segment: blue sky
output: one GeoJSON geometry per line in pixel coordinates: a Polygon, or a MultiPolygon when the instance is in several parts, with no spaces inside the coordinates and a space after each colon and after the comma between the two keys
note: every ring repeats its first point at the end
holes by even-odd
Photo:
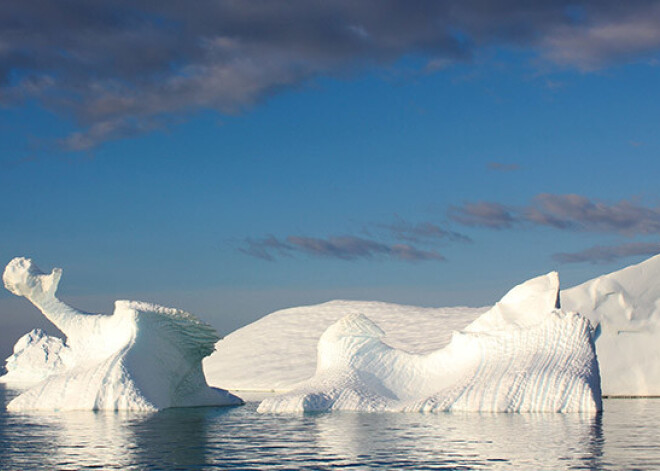
{"type": "MultiPolygon", "coordinates": [[[[540,2],[535,7],[512,1],[501,5],[510,15],[492,12],[487,3],[465,2],[465,11],[433,11],[420,17],[411,7],[434,9],[425,2],[390,2],[358,8],[339,1],[320,11],[295,1],[280,9],[260,3],[248,13],[232,2],[219,2],[223,21],[211,25],[163,1],[162,12],[138,1],[130,11],[121,2],[99,2],[104,12],[72,0],[69,11],[43,17],[16,4],[0,17],[0,101],[0,261],[5,264],[15,256],[30,256],[43,268],[64,267],[61,294],[84,309],[110,312],[113,298],[139,298],[188,309],[214,324],[223,335],[275,309],[337,298],[372,299],[423,305],[482,305],[494,302],[515,283],[557,268],[566,287],[660,253],[660,196],[657,189],[660,113],[660,8],[656,2],[629,2],[625,8],[614,2],[540,2]],[[39,32],[45,29],[53,35],[47,42],[39,32]]],[[[30,306],[4,291],[0,295],[0,313],[5,324],[0,349],[5,354],[16,337],[33,326],[45,324],[30,306]]]]}

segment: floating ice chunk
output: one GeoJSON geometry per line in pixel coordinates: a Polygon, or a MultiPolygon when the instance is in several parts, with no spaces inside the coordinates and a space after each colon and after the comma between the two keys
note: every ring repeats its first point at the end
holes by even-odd
{"type": "Polygon", "coordinates": [[[60,338],[47,335],[42,329],[36,328],[21,337],[16,343],[13,349],[13,353],[6,361],[6,368],[7,372],[4,376],[0,377],[0,381],[18,388],[24,388],[33,385],[54,374],[60,373],[70,366],[72,357],[71,351],[60,338]]]}
{"type": "Polygon", "coordinates": [[[348,315],[327,329],[318,342],[317,370],[315,376],[290,392],[264,400],[259,407],[259,412],[293,412],[339,410],[368,411],[433,411],[532,412],[577,412],[601,410],[600,378],[589,321],[580,315],[559,310],[559,283],[557,273],[551,273],[531,280],[513,289],[494,307],[467,327],[463,332],[455,332],[449,346],[428,354],[414,354],[391,347],[382,341],[383,332],[367,318],[359,314],[348,315]]]}
{"type": "Polygon", "coordinates": [[[203,374],[201,360],[213,352],[218,336],[213,328],[183,311],[146,303],[123,301],[116,301],[113,315],[83,313],[60,301],[55,295],[62,270],[56,269],[50,274],[43,273],[30,259],[16,258],[9,263],[3,275],[5,286],[13,293],[27,298],[67,336],[66,366],[12,400],[7,406],[9,410],[58,410],[75,409],[98,410],[140,410],[149,411],[172,407],[241,404],[241,400],[226,391],[208,387],[203,374]]]}

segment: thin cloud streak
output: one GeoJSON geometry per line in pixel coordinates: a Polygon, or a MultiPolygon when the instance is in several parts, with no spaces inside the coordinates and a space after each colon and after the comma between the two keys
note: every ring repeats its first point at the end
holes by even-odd
{"type": "Polygon", "coordinates": [[[378,224],[377,227],[387,230],[391,236],[398,240],[419,244],[420,243],[435,243],[443,241],[462,242],[472,242],[471,238],[464,234],[443,228],[431,222],[411,223],[398,217],[393,223],[387,224],[378,224]]]}
{"type": "Polygon", "coordinates": [[[505,229],[511,227],[518,221],[511,210],[505,206],[498,203],[482,201],[474,203],[466,203],[461,206],[451,206],[448,213],[450,219],[466,226],[475,227],[485,227],[493,229],[505,229]]]}
{"type": "Polygon", "coordinates": [[[496,229],[507,229],[517,225],[546,226],[561,230],[580,232],[612,233],[629,236],[655,234],[660,233],[660,208],[647,207],[633,201],[624,200],[614,203],[609,203],[598,200],[593,200],[581,195],[573,194],[560,195],[544,193],[536,196],[528,206],[516,208],[493,202],[466,203],[461,206],[454,206],[449,209],[449,215],[451,219],[466,226],[496,229]]]}
{"type": "Polygon", "coordinates": [[[643,243],[631,243],[614,246],[596,246],[579,252],[569,253],[558,253],[553,255],[553,259],[561,263],[567,264],[588,262],[593,264],[606,263],[618,260],[618,259],[633,256],[652,256],[660,253],[660,243],[643,243]]]}
{"type": "Polygon", "coordinates": [[[269,235],[268,237],[259,239],[247,238],[244,241],[244,246],[237,249],[241,252],[247,255],[269,261],[275,261],[275,255],[282,256],[290,256],[290,252],[292,251],[292,247],[276,239],[273,235],[269,235]]]}
{"type": "Polygon", "coordinates": [[[346,76],[374,66],[387,67],[408,54],[424,58],[423,71],[436,73],[458,62],[470,61],[478,50],[495,46],[527,50],[544,61],[584,71],[639,59],[660,48],[660,5],[643,0],[523,1],[458,0],[442,2],[431,0],[384,0],[308,2],[303,0],[238,2],[231,0],[199,0],[194,6],[171,0],[153,2],[148,0],[91,2],[84,0],[38,0],[7,2],[0,11],[0,105],[12,106],[32,99],[61,116],[74,119],[79,129],[58,141],[63,150],[87,151],[106,141],[138,135],[166,126],[175,117],[185,117],[207,108],[223,113],[238,113],[283,89],[296,88],[319,76],[346,76]]]}
{"type": "Polygon", "coordinates": [[[540,194],[534,200],[533,205],[525,210],[524,218],[534,224],[551,226],[556,228],[590,232],[617,233],[626,235],[645,234],[652,234],[660,232],[660,209],[644,207],[631,201],[624,200],[611,204],[596,200],[591,200],[583,196],[574,194],[561,195],[547,194],[540,194]]]}
{"type": "Polygon", "coordinates": [[[445,257],[433,250],[423,250],[408,244],[389,244],[354,236],[336,236],[325,238],[319,238],[299,236],[288,236],[284,242],[270,235],[269,237],[262,239],[255,239],[247,238],[239,250],[248,255],[270,261],[274,261],[277,257],[290,256],[295,253],[299,253],[317,257],[351,261],[361,259],[389,259],[409,262],[432,261],[446,261],[445,257]]]}

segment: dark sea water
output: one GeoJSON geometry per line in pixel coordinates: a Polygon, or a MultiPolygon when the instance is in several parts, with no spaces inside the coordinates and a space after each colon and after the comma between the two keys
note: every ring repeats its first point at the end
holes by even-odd
{"type": "Polygon", "coordinates": [[[637,469],[641,470],[660,469],[660,400],[605,400],[604,413],[595,415],[565,414],[456,414],[331,413],[304,415],[263,415],[256,412],[256,402],[234,408],[172,409],[153,414],[82,412],[16,414],[7,412],[4,406],[13,393],[0,388],[0,468],[13,470],[146,469],[405,469],[417,470],[438,469],[583,469],[604,470],[637,469]]]}

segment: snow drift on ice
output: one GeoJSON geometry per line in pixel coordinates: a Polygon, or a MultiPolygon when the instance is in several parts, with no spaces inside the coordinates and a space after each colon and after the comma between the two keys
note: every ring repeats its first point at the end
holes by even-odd
{"type": "Polygon", "coordinates": [[[259,412],[293,412],[339,410],[366,411],[430,411],[535,412],[585,412],[601,410],[601,396],[599,372],[589,320],[578,314],[562,311],[559,306],[559,281],[556,272],[530,280],[512,289],[500,302],[460,332],[454,333],[449,346],[424,355],[410,353],[387,345],[382,339],[384,332],[364,315],[351,313],[325,330],[318,343],[317,369],[315,376],[299,385],[293,391],[265,399],[259,406],[259,412]]]}
{"type": "MultiPolygon", "coordinates": [[[[151,411],[171,407],[241,404],[241,400],[225,391],[209,387],[203,374],[201,360],[213,352],[218,337],[214,329],[184,311],[141,302],[117,301],[113,315],[83,313],[60,301],[55,295],[61,275],[61,269],[54,269],[51,274],[44,274],[30,259],[16,258],[7,265],[3,275],[4,286],[13,293],[27,298],[67,336],[66,345],[57,343],[52,337],[41,338],[50,346],[55,344],[63,364],[53,365],[53,373],[12,400],[7,406],[9,410],[58,410],[75,409],[98,410],[132,410],[151,411]]],[[[27,339],[23,354],[17,351],[16,362],[25,360],[39,348],[39,341],[27,339]]],[[[43,368],[44,361],[36,360],[29,374],[43,368]]]]}

